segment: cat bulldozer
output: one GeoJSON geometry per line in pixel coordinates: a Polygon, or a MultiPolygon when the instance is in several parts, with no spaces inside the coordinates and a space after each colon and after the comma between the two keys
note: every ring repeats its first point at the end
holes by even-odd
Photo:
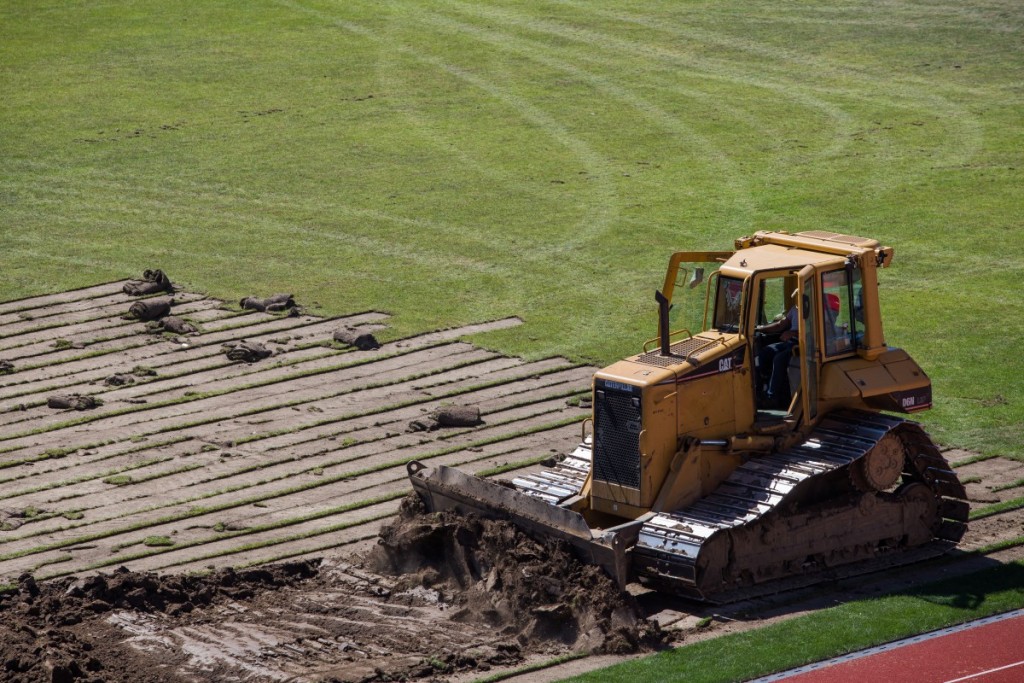
{"type": "Polygon", "coordinates": [[[455,510],[511,520],[533,536],[565,540],[585,561],[601,565],[623,587],[631,581],[707,602],[812,575],[824,576],[845,565],[912,561],[953,548],[965,533],[968,508],[964,487],[921,425],[898,415],[927,410],[933,401],[929,377],[905,351],[886,344],[879,303],[877,271],[890,265],[894,251],[875,240],[822,231],[764,231],[736,240],[734,251],[674,253],[662,289],[657,291],[659,334],[644,345],[642,352],[597,371],[592,383],[592,419],[584,423],[584,441],[557,465],[501,484],[464,474],[457,469],[414,462],[407,465],[411,483],[430,511],[455,510]],[[676,308],[690,310],[692,329],[671,329],[676,308]]]}

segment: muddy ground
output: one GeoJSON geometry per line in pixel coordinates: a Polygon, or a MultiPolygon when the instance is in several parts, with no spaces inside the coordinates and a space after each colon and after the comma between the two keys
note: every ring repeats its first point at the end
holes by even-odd
{"type": "Polygon", "coordinates": [[[540,545],[505,522],[418,513],[416,502],[408,498],[399,517],[383,530],[380,543],[352,564],[335,557],[240,570],[225,569],[202,575],[141,573],[120,568],[111,573],[56,579],[39,584],[28,573],[19,578],[17,588],[0,598],[0,660],[5,680],[25,683],[41,681],[360,681],[443,680],[455,674],[482,674],[522,664],[527,658],[554,657],[569,652],[628,654],[657,649],[665,640],[656,623],[646,620],[635,598],[618,590],[599,569],[581,564],[559,543],[540,545]]]}
{"type": "MultiPolygon", "coordinates": [[[[11,586],[0,600],[0,681],[255,681],[470,680],[584,651],[592,656],[530,675],[529,680],[553,679],[653,649],[745,629],[977,566],[977,557],[844,579],[730,606],[709,607],[653,594],[636,587],[621,595],[597,569],[580,566],[558,545],[540,546],[502,523],[408,515],[406,463],[414,459],[509,477],[538,468],[541,461],[574,448],[587,410],[578,405],[593,370],[556,358],[530,362],[498,356],[462,340],[477,332],[520,324],[514,318],[387,342],[386,315],[372,311],[328,320],[294,309],[280,314],[243,310],[191,292],[174,291],[170,312],[197,327],[196,334],[173,335],[123,317],[134,299],[113,283],[0,305],[0,582],[11,586]],[[479,407],[480,425],[419,431],[409,425],[451,404],[479,407]],[[333,331],[353,326],[384,338],[379,348],[360,350],[335,343],[333,331]],[[243,341],[269,348],[271,355],[251,362],[232,361],[224,351],[243,341]],[[47,399],[54,394],[91,396],[88,409],[53,409],[47,399]]],[[[1003,458],[974,461],[970,453],[946,453],[966,482],[974,508],[1020,497],[1024,464],[1003,458]]],[[[979,548],[1024,534],[1024,515],[1018,509],[973,522],[961,547],[979,548]]],[[[1004,561],[1018,557],[1013,549],[980,561],[1004,561]]]]}

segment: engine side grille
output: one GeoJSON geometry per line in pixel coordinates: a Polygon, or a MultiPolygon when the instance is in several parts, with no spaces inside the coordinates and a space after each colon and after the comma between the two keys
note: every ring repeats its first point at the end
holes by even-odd
{"type": "Polygon", "coordinates": [[[709,348],[713,344],[708,339],[691,337],[675,343],[670,346],[670,356],[662,356],[659,349],[644,353],[637,358],[637,362],[660,367],[668,367],[684,363],[688,355],[698,350],[709,348]]]}
{"type": "Polygon", "coordinates": [[[595,480],[636,488],[640,487],[640,465],[639,436],[641,429],[641,403],[640,388],[627,385],[598,380],[595,384],[593,472],[595,480]]]}

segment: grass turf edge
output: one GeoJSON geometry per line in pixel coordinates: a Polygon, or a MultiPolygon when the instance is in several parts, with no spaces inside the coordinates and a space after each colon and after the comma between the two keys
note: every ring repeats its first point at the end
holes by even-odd
{"type": "Polygon", "coordinates": [[[811,614],[757,629],[714,638],[566,679],[571,682],[644,681],[685,680],[689,683],[720,683],[748,680],[976,619],[1024,607],[1024,563],[1018,561],[981,570],[965,576],[940,580],[906,592],[847,603],[811,614]]]}

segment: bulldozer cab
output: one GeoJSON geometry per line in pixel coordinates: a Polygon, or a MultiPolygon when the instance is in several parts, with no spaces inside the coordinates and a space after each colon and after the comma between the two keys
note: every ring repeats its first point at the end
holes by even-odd
{"type": "Polygon", "coordinates": [[[802,377],[798,359],[801,345],[801,321],[800,298],[794,273],[787,270],[756,273],[753,277],[752,295],[755,300],[752,307],[754,318],[750,327],[754,330],[752,356],[754,362],[755,406],[758,419],[780,418],[789,413],[792,396],[799,390],[802,377]]]}
{"type": "Polygon", "coordinates": [[[750,337],[755,368],[754,374],[755,420],[768,421],[795,418],[797,422],[814,423],[818,413],[819,382],[823,364],[854,355],[863,350],[866,328],[863,302],[865,295],[860,268],[850,259],[831,258],[797,267],[757,272],[751,276],[752,317],[747,328],[754,331],[750,337]]]}
{"type": "Polygon", "coordinates": [[[818,410],[818,387],[822,363],[833,357],[853,353],[863,332],[863,315],[855,304],[861,297],[859,271],[840,260],[808,265],[801,267],[755,273],[752,277],[754,304],[749,329],[755,330],[751,338],[755,370],[753,374],[756,421],[776,421],[794,418],[799,422],[814,423],[818,410]]]}
{"type": "MultiPolygon", "coordinates": [[[[875,270],[891,261],[891,248],[877,248],[876,242],[841,236],[829,240],[812,234],[760,233],[755,239],[738,241],[735,252],[678,252],[671,258],[660,300],[670,305],[669,322],[658,336],[670,340],[664,348],[678,349],[677,342],[699,334],[702,340],[722,339],[722,349],[735,348],[726,338],[738,339],[746,349],[745,359],[733,357],[726,365],[736,370],[749,369],[743,380],[747,388],[736,387],[737,426],[752,423],[777,432],[773,422],[796,426],[814,423],[823,407],[818,403],[825,364],[857,356],[870,361],[885,350],[875,288],[867,286],[875,282],[875,270]]],[[[646,350],[657,340],[648,340],[646,350]]]]}

